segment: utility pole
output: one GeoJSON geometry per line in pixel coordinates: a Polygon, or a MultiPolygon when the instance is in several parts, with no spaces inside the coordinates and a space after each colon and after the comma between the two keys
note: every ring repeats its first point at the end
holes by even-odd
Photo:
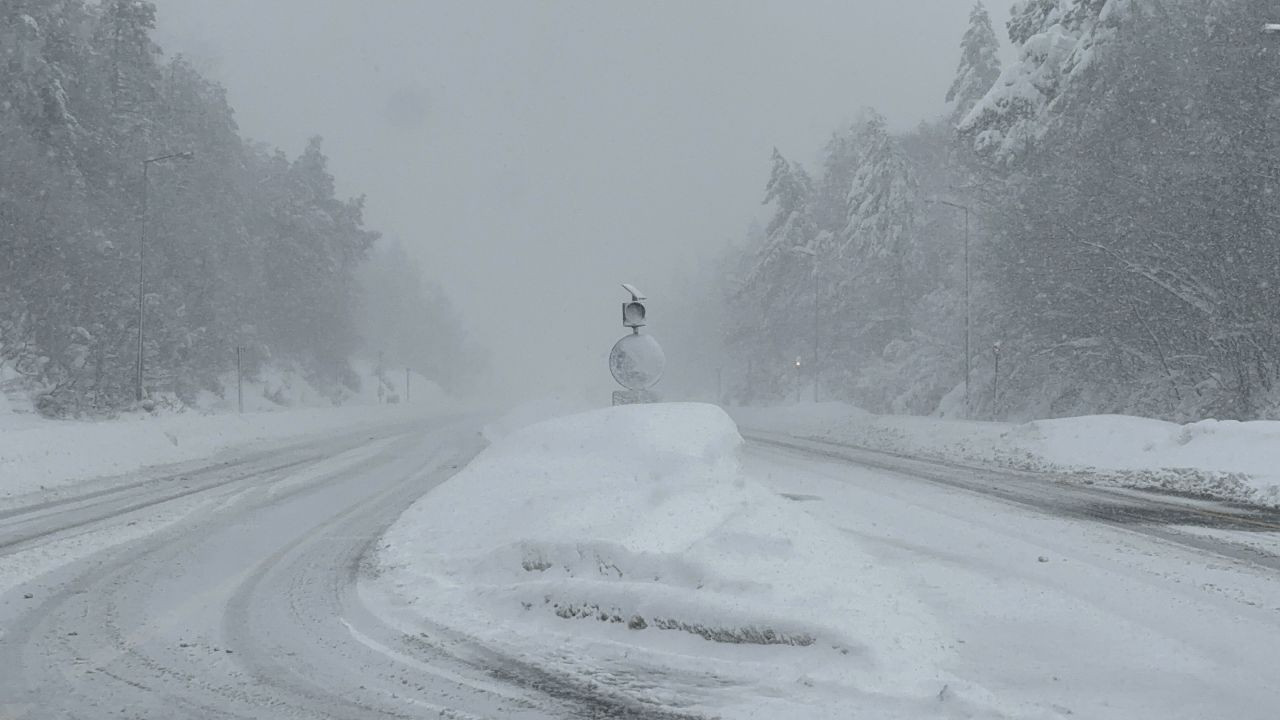
{"type": "Polygon", "coordinates": [[[802,366],[802,358],[798,355],[795,361],[796,375],[796,402],[799,403],[801,399],[802,385],[802,374],[801,370],[802,366]]]}
{"type": "Polygon", "coordinates": [[[820,297],[819,293],[818,258],[816,252],[813,257],[812,279],[813,287],[813,345],[811,361],[813,388],[813,403],[818,404],[819,367],[818,363],[820,318],[820,297]]]}
{"type": "Polygon", "coordinates": [[[969,206],[964,206],[965,224],[964,247],[964,274],[965,278],[964,289],[965,331],[964,347],[965,359],[965,414],[967,419],[970,413],[971,346],[971,275],[970,252],[970,218],[971,212],[969,206]]]}
{"type": "Polygon", "coordinates": [[[238,413],[243,414],[244,410],[243,396],[242,379],[243,375],[242,370],[242,354],[243,348],[237,345],[236,350],[237,391],[238,407],[238,413]]]}
{"type": "Polygon", "coordinates": [[[405,374],[405,401],[407,405],[410,400],[410,369],[406,367],[405,374]]]}
{"type": "Polygon", "coordinates": [[[138,319],[136,375],[135,389],[136,401],[140,403],[144,395],[144,346],[145,294],[145,255],[149,214],[149,168],[152,164],[175,159],[190,160],[195,156],[194,151],[185,151],[142,160],[141,214],[139,228],[138,281],[138,319]]]}
{"type": "Polygon", "coordinates": [[[384,352],[379,350],[377,366],[375,372],[378,384],[377,391],[378,403],[382,405],[385,401],[385,391],[384,352]]]}
{"type": "Polygon", "coordinates": [[[992,404],[992,419],[997,419],[997,411],[999,379],[999,369],[1001,349],[1001,342],[997,341],[993,344],[994,366],[993,393],[992,404]]]}
{"type": "Polygon", "coordinates": [[[811,359],[813,386],[813,400],[816,405],[818,401],[818,363],[820,324],[820,307],[819,260],[817,250],[811,247],[796,246],[791,249],[797,254],[808,256],[812,262],[811,277],[813,297],[812,304],[812,334],[812,354],[811,359]]]}

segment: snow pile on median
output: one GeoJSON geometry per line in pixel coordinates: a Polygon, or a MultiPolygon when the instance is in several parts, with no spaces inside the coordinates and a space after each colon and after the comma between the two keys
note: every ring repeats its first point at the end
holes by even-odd
{"type": "Polygon", "coordinates": [[[802,717],[847,717],[851,708],[873,708],[877,717],[948,717],[967,703],[955,694],[959,685],[937,670],[948,645],[924,606],[849,536],[811,517],[799,502],[783,498],[739,473],[740,435],[724,411],[710,405],[674,404],[612,408],[555,419],[518,430],[489,448],[466,469],[412,506],[386,535],[378,553],[382,570],[365,596],[397,605],[387,614],[414,615],[465,633],[522,661],[589,684],[593,691],[733,717],[777,717],[798,711],[802,717]],[[951,703],[938,703],[939,691],[950,682],[951,703]]]}
{"type": "Polygon", "coordinates": [[[1247,422],[1207,420],[1185,425],[1139,417],[1104,415],[1033,421],[1021,424],[877,415],[838,402],[775,408],[734,408],[733,415],[750,432],[766,432],[828,441],[943,460],[974,462],[1033,471],[1077,475],[1086,480],[1198,494],[1225,500],[1280,507],[1280,421],[1247,422]]]}

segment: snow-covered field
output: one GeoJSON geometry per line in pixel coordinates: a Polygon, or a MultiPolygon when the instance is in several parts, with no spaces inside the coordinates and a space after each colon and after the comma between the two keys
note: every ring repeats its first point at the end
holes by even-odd
{"type": "Polygon", "coordinates": [[[1239,422],[1210,420],[1184,425],[1137,417],[1106,415],[1035,421],[1019,424],[876,415],[837,402],[772,408],[734,408],[730,411],[745,432],[758,431],[821,440],[948,461],[966,462],[1077,476],[1082,480],[1134,487],[1152,487],[1280,508],[1280,421],[1239,422]]]}
{"type": "Polygon", "coordinates": [[[605,409],[546,421],[518,430],[495,443],[462,472],[417,502],[385,536],[379,558],[384,569],[365,594],[393,615],[418,614],[531,663],[576,676],[605,692],[726,717],[849,717],[855,709],[882,717],[962,717],[982,706],[984,694],[940,669],[949,655],[948,640],[922,602],[854,538],[821,521],[742,471],[739,460],[742,441],[731,418],[710,405],[671,404],[605,409]]]}

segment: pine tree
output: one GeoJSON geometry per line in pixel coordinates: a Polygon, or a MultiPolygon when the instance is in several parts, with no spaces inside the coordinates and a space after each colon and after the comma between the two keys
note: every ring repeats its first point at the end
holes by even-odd
{"type": "Polygon", "coordinates": [[[809,258],[792,253],[792,274],[772,273],[772,281],[787,287],[803,287],[806,280],[814,284],[797,295],[791,322],[800,326],[801,332],[790,331],[791,347],[808,349],[814,343],[812,325],[816,299],[819,329],[817,369],[826,395],[854,399],[871,407],[885,406],[883,394],[858,396],[857,388],[866,376],[866,368],[880,359],[888,343],[909,333],[911,296],[909,265],[916,250],[914,222],[917,183],[909,162],[879,114],[868,110],[860,121],[844,131],[834,134],[828,143],[822,174],[809,205],[809,258]]]}
{"type": "Polygon", "coordinates": [[[1011,16],[1007,26],[1010,39],[1016,47],[1021,47],[1033,36],[1043,31],[1050,23],[1050,19],[1059,12],[1060,0],[1020,0],[1011,7],[1011,16]]]}
{"type": "Polygon", "coordinates": [[[283,201],[272,208],[273,233],[265,239],[265,275],[269,278],[264,323],[280,348],[316,360],[312,369],[334,380],[359,340],[352,322],[351,309],[358,307],[353,276],[378,235],[363,228],[363,199],[341,201],[334,197],[335,188],[319,138],[313,138],[300,156],[290,164],[282,180],[283,201]]]}
{"type": "Polygon", "coordinates": [[[1026,0],[1015,5],[1008,26],[1010,39],[1019,50],[1018,60],[1003,71],[998,81],[961,121],[958,129],[977,154],[995,166],[1010,167],[1031,154],[1072,100],[1085,94],[1097,75],[1091,71],[1100,55],[1116,36],[1117,29],[1140,3],[1135,0],[1116,2],[1112,0],[1026,0]]]}
{"type": "Polygon", "coordinates": [[[760,359],[761,373],[754,380],[755,390],[779,395],[795,377],[786,358],[795,356],[801,347],[808,349],[812,312],[812,274],[815,270],[813,257],[799,251],[812,251],[814,227],[811,215],[812,181],[802,166],[788,160],[775,147],[771,159],[772,167],[763,203],[773,205],[773,213],[762,242],[731,299],[739,311],[729,315],[746,321],[733,329],[734,343],[760,359]]]}
{"type": "Polygon", "coordinates": [[[952,104],[950,116],[953,125],[959,125],[996,82],[1000,75],[999,42],[993,30],[990,17],[983,3],[979,1],[971,11],[968,28],[961,43],[962,52],[956,77],[946,96],[947,102],[952,104]]]}
{"type": "Polygon", "coordinates": [[[0,362],[23,376],[39,410],[54,415],[112,412],[133,402],[138,330],[139,237],[142,226],[141,159],[161,154],[195,149],[196,162],[154,165],[148,189],[145,316],[146,392],[187,403],[201,390],[222,391],[218,376],[229,368],[235,346],[250,345],[254,357],[307,367],[328,380],[349,378],[345,363],[356,344],[357,271],[376,235],[363,227],[362,200],[338,200],[318,141],[294,162],[241,139],[223,91],[180,59],[163,66],[151,36],[155,21],[154,5],[143,0],[0,0],[0,311],[0,362]]]}
{"type": "Polygon", "coordinates": [[[890,341],[909,332],[910,320],[909,264],[914,253],[917,182],[904,154],[888,131],[884,118],[874,111],[868,111],[854,132],[858,150],[856,169],[849,187],[847,223],[838,237],[838,256],[847,259],[846,275],[834,291],[841,297],[860,298],[862,306],[853,316],[856,329],[851,335],[857,343],[859,352],[878,356],[890,341]]]}
{"type": "Polygon", "coordinates": [[[813,216],[818,231],[824,235],[820,249],[825,253],[833,253],[835,248],[834,237],[844,229],[848,222],[849,208],[849,190],[858,162],[858,150],[854,128],[847,128],[840,132],[833,133],[824,149],[822,173],[816,187],[813,205],[813,216]]]}
{"type": "MultiPolygon", "coordinates": [[[[793,263],[796,250],[806,248],[813,235],[810,206],[812,191],[812,182],[803,167],[786,159],[775,148],[771,157],[772,167],[770,179],[766,186],[765,204],[773,204],[774,213],[766,228],[766,239],[753,275],[772,276],[779,265],[793,263]]],[[[777,288],[767,290],[765,295],[773,295],[777,288]]]]}
{"type": "Polygon", "coordinates": [[[855,136],[859,147],[857,167],[848,190],[849,201],[847,223],[843,235],[846,255],[869,261],[905,256],[910,239],[914,213],[916,180],[900,147],[888,131],[885,119],[877,112],[869,110],[857,128],[855,136]]]}
{"type": "Polygon", "coordinates": [[[1021,163],[1019,183],[996,205],[994,262],[1005,326],[1017,333],[1006,360],[1020,368],[1014,393],[1050,398],[1040,413],[1128,412],[1182,419],[1206,416],[1254,417],[1263,412],[1280,370],[1280,339],[1268,309],[1279,301],[1273,278],[1280,276],[1277,230],[1267,216],[1277,191],[1280,114],[1280,61],[1256,27],[1262,4],[1174,2],[1147,16],[1138,2],[1100,19],[1124,21],[1105,37],[1106,51],[1090,58],[1088,90],[1061,107],[1062,119],[1043,134],[1037,154],[1021,163]]]}
{"type": "Polygon", "coordinates": [[[107,62],[107,86],[112,114],[140,114],[143,105],[154,99],[158,80],[156,76],[158,49],[149,36],[155,27],[156,13],[155,6],[147,0],[108,0],[102,5],[99,27],[96,34],[97,46],[107,62]]]}

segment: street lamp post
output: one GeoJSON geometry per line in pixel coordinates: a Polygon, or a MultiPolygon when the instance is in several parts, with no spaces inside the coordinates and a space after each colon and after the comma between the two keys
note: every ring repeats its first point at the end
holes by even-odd
{"type": "Polygon", "coordinates": [[[994,361],[994,374],[992,396],[992,418],[994,421],[997,417],[997,410],[999,394],[999,379],[1000,361],[1002,346],[1002,341],[995,341],[992,346],[994,361]]]}
{"type": "Polygon", "coordinates": [[[927,202],[943,205],[963,211],[965,220],[964,247],[964,293],[965,327],[964,349],[965,395],[965,414],[967,418],[971,413],[970,392],[971,364],[971,301],[970,228],[971,223],[970,218],[972,211],[968,205],[940,199],[927,202]]]}
{"type": "Polygon", "coordinates": [[[141,160],[143,170],[139,245],[138,280],[138,337],[135,393],[137,402],[141,402],[143,398],[144,355],[145,281],[144,267],[148,218],[149,167],[153,164],[174,159],[190,160],[194,158],[194,151],[185,151],[141,160]]]}
{"type": "Polygon", "coordinates": [[[801,399],[802,385],[802,358],[797,355],[795,363],[797,383],[796,388],[796,402],[799,403],[801,399]]]}
{"type": "Polygon", "coordinates": [[[820,298],[818,272],[818,253],[814,248],[797,246],[791,249],[798,254],[809,256],[812,262],[812,270],[811,275],[813,294],[812,308],[813,312],[813,342],[811,363],[813,380],[813,403],[818,403],[818,363],[820,320],[820,298]]]}

